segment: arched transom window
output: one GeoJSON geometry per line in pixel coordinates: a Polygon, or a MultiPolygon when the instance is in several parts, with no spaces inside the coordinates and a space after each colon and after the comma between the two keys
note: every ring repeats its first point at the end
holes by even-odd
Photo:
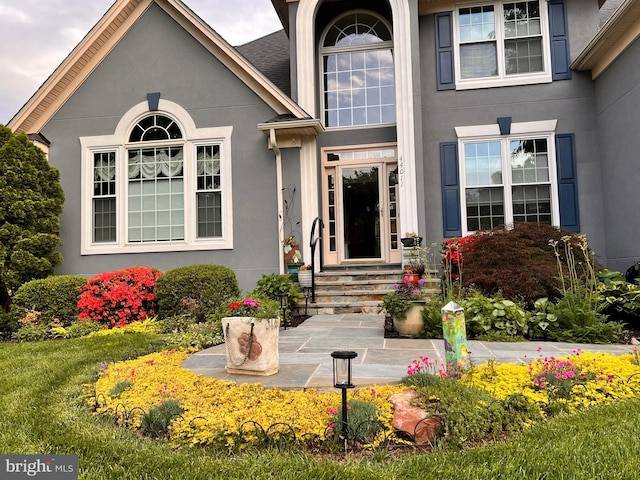
{"type": "Polygon", "coordinates": [[[320,53],[322,61],[324,122],[326,127],[346,127],[395,123],[395,103],[394,72],[391,28],[384,19],[372,13],[366,12],[350,12],[340,17],[325,30],[321,40],[320,53]]]}

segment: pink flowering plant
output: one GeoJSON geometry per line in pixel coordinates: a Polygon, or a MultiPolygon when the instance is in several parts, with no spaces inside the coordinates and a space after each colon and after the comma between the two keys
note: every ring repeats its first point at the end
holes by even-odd
{"type": "Polygon", "coordinates": [[[427,299],[424,292],[425,280],[421,278],[416,285],[409,282],[409,278],[405,276],[401,284],[394,284],[394,290],[386,294],[383,298],[382,304],[383,308],[389,315],[395,319],[403,319],[413,302],[423,302],[427,299]]]}
{"type": "Polygon", "coordinates": [[[157,306],[154,290],[157,279],[163,274],[159,270],[149,267],[132,267],[121,270],[102,273],[91,278],[81,290],[78,303],[79,319],[100,322],[105,324],[107,328],[116,327],[123,327],[134,321],[142,321],[156,314],[157,306]]]}
{"type": "Polygon", "coordinates": [[[279,318],[279,304],[275,301],[267,299],[256,299],[251,297],[247,297],[242,299],[233,301],[226,307],[226,315],[232,317],[251,317],[259,319],[264,319],[279,318]]]}
{"type": "Polygon", "coordinates": [[[531,377],[535,391],[546,391],[550,400],[559,399],[569,399],[574,386],[579,385],[585,385],[586,382],[594,379],[594,375],[583,373],[579,367],[573,363],[570,357],[561,359],[552,356],[536,359],[529,365],[529,374],[531,377]]]}

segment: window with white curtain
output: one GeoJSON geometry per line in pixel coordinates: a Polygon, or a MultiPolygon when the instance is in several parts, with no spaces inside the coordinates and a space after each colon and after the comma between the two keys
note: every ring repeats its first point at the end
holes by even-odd
{"type": "Polygon", "coordinates": [[[87,220],[91,222],[90,235],[83,237],[83,253],[114,253],[126,251],[144,252],[148,251],[229,248],[231,236],[230,219],[226,207],[230,207],[229,146],[231,127],[196,129],[192,123],[187,129],[175,118],[158,112],[139,117],[126,131],[126,137],[118,143],[114,136],[80,138],[90,163],[83,168],[84,175],[91,174],[91,186],[87,189],[90,208],[84,208],[87,220]]]}

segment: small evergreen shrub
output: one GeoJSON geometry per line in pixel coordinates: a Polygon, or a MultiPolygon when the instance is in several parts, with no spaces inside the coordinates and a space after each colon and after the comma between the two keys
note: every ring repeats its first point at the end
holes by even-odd
{"type": "Polygon", "coordinates": [[[149,267],[130,267],[125,269],[100,274],[92,277],[82,289],[78,305],[80,319],[100,322],[111,327],[122,327],[133,321],[141,321],[156,314],[157,306],[154,293],[154,289],[157,279],[163,274],[156,269],[149,267]]]}
{"type": "Polygon", "coordinates": [[[196,322],[204,322],[207,316],[214,313],[226,302],[230,299],[240,295],[240,291],[235,274],[232,270],[227,267],[218,265],[192,265],[169,270],[159,279],[155,288],[155,293],[158,300],[158,311],[160,318],[168,318],[185,314],[193,316],[196,322]]]}
{"type": "Polygon", "coordinates": [[[375,405],[369,402],[358,400],[350,400],[347,406],[347,418],[346,433],[342,420],[342,408],[329,411],[332,415],[329,426],[333,429],[334,438],[346,438],[364,444],[373,443],[378,433],[383,430],[383,425],[379,418],[381,414],[381,410],[375,405]]]}
{"type": "Polygon", "coordinates": [[[174,420],[183,413],[183,409],[180,406],[177,400],[171,399],[163,401],[160,405],[153,407],[141,417],[141,430],[143,434],[154,436],[167,435],[169,427],[174,420]]]}
{"type": "Polygon", "coordinates": [[[51,276],[44,279],[33,280],[22,285],[16,292],[12,300],[11,314],[15,320],[23,319],[28,311],[33,310],[40,312],[39,322],[46,324],[54,321],[61,326],[68,326],[78,318],[78,303],[81,288],[87,284],[87,279],[81,276],[65,275],[51,276]]]}

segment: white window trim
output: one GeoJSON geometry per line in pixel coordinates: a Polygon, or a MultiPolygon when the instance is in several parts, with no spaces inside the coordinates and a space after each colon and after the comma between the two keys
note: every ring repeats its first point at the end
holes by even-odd
{"type": "Polygon", "coordinates": [[[81,151],[81,255],[136,253],[233,249],[232,191],[231,170],[231,139],[233,130],[233,126],[197,128],[188,112],[175,103],[160,99],[158,112],[150,112],[146,101],[135,106],[123,115],[113,135],[80,137],[81,151]],[[184,167],[185,209],[185,240],[173,242],[140,242],[126,243],[127,220],[126,203],[128,184],[123,172],[127,171],[126,163],[129,131],[141,118],[152,113],[167,114],[176,120],[183,133],[185,163],[184,167]],[[197,238],[196,211],[196,189],[195,179],[197,171],[196,150],[198,146],[216,144],[221,145],[222,206],[223,238],[197,238]],[[93,194],[93,156],[95,152],[116,151],[116,171],[117,193],[116,201],[117,221],[116,243],[93,243],[93,210],[92,206],[93,194]]]}
{"type": "Polygon", "coordinates": [[[512,224],[513,218],[512,194],[511,189],[513,185],[511,176],[509,148],[509,141],[546,138],[548,144],[549,180],[551,196],[551,206],[552,226],[560,227],[559,203],[557,177],[557,159],[555,145],[555,132],[557,124],[556,120],[512,123],[510,133],[506,135],[501,135],[498,124],[457,127],[455,128],[458,139],[460,189],[460,206],[462,226],[462,237],[475,232],[467,229],[466,204],[466,186],[464,147],[465,143],[488,141],[501,141],[501,155],[503,178],[502,186],[504,193],[504,213],[506,225],[512,224]]]}
{"type": "Polygon", "coordinates": [[[392,25],[383,17],[376,12],[369,10],[359,9],[345,12],[331,21],[322,34],[318,44],[318,59],[319,63],[318,68],[320,95],[319,94],[321,117],[322,123],[326,131],[339,131],[389,127],[397,125],[397,117],[395,122],[388,122],[371,124],[340,126],[329,126],[325,124],[326,108],[324,74],[324,59],[326,55],[346,53],[352,52],[354,49],[347,46],[341,47],[323,47],[325,40],[331,28],[338,20],[349,15],[363,13],[377,17],[380,21],[384,23],[392,35],[392,40],[380,43],[360,45],[359,51],[390,49],[394,64],[394,108],[397,116],[397,106],[398,98],[396,72],[397,70],[395,66],[396,60],[394,53],[394,35],[392,25]]]}
{"type": "Polygon", "coordinates": [[[496,44],[497,48],[498,76],[467,79],[462,79],[460,64],[459,12],[460,8],[467,8],[472,6],[495,5],[496,18],[503,22],[503,4],[510,0],[487,0],[456,5],[453,23],[453,37],[455,49],[455,66],[456,90],[461,90],[524,85],[546,83],[552,83],[552,74],[548,10],[546,0],[540,0],[540,16],[542,37],[543,71],[539,72],[513,75],[505,75],[504,46],[504,28],[503,24],[497,33],[496,44]]]}

